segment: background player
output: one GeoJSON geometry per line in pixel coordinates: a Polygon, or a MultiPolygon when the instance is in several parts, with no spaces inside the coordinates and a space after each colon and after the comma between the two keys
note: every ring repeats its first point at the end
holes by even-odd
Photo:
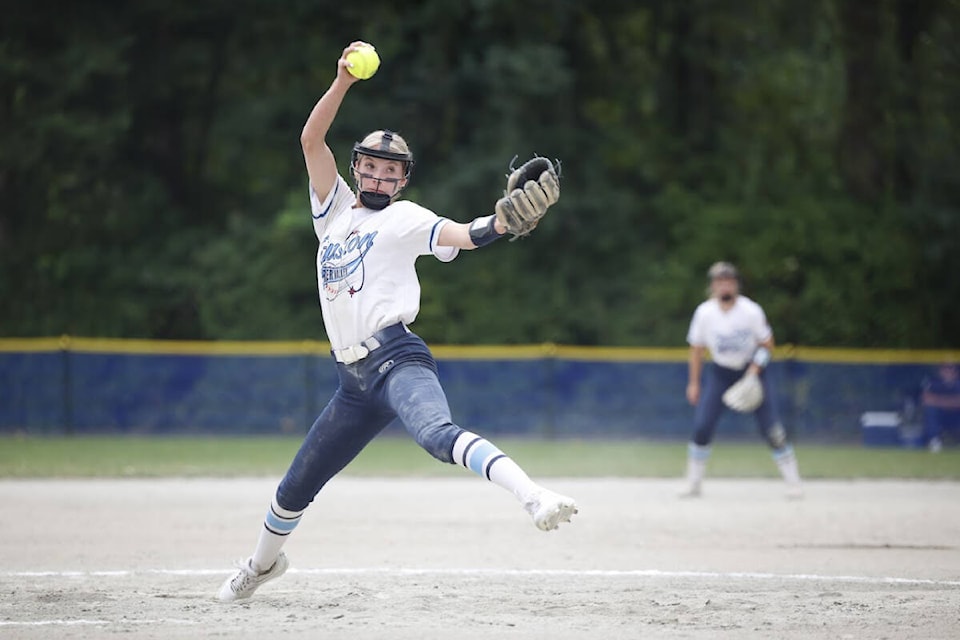
{"type": "Polygon", "coordinates": [[[921,406],[925,441],[930,451],[936,453],[942,449],[945,432],[949,432],[955,437],[960,429],[960,368],[952,361],[942,363],[938,368],[936,375],[923,381],[921,397],[921,406]]]}
{"type": "Polygon", "coordinates": [[[794,450],[778,417],[774,394],[766,371],[774,345],[773,333],[759,304],[740,294],[739,278],[736,268],[728,262],[717,262],[709,268],[710,297],[696,307],[689,329],[687,340],[690,346],[686,395],[688,402],[695,406],[695,430],[688,445],[687,484],[683,496],[699,496],[707,462],[717,423],[725,407],[723,393],[748,373],[757,374],[763,389],[763,400],[753,411],[761,435],[769,445],[779,469],[788,486],[787,497],[802,498],[802,489],[794,450]],[[712,362],[704,368],[704,354],[709,350],[712,362]]]}
{"type": "MultiPolygon", "coordinates": [[[[408,329],[419,311],[420,287],[415,268],[417,257],[431,254],[443,261],[453,260],[461,249],[473,249],[495,241],[509,230],[496,215],[481,217],[468,224],[452,222],[414,203],[395,199],[409,181],[414,158],[402,136],[386,130],[374,131],[354,146],[350,169],[356,194],[340,174],[325,138],[349,88],[358,80],[347,71],[346,55],[364,43],[354,42],[342,51],[334,81],[313,108],[302,131],[301,141],[310,184],[310,200],[315,232],[319,242],[317,265],[322,314],[338,372],[339,388],[315,422],[278,487],[267,513],[254,551],[223,584],[217,597],[224,602],[249,598],[260,585],[283,574],[289,563],[281,548],[318,491],[390,423],[398,418],[420,445],[440,461],[460,464],[513,493],[541,530],[552,530],[578,512],[574,500],[538,486],[518,465],[487,440],[454,424],[439,380],[435,360],[424,342],[408,329]]],[[[524,207],[541,216],[560,193],[555,172],[524,184],[534,203],[521,199],[524,207]]],[[[375,505],[367,506],[376,518],[375,505]]]]}

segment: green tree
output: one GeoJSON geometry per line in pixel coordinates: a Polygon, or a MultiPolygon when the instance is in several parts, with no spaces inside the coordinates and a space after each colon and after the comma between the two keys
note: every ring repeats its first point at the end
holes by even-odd
{"type": "Polygon", "coordinates": [[[109,6],[94,2],[21,4],[6,13],[0,30],[0,224],[0,334],[192,338],[322,338],[305,172],[297,139],[306,114],[333,77],[335,57],[353,37],[375,42],[385,62],[376,76],[354,88],[329,137],[344,173],[352,143],[376,127],[400,130],[412,143],[418,162],[407,196],[456,221],[491,212],[512,156],[538,153],[563,160],[563,197],[532,238],[465,254],[449,266],[423,258],[424,300],[416,329],[432,342],[560,343],[616,345],[682,345],[690,313],[704,294],[704,271],[717,258],[740,263],[748,293],[765,305],[781,342],[835,346],[956,347],[960,324],[960,240],[957,173],[959,97],[958,1],[772,0],[759,6],[702,0],[603,3],[422,0],[401,6],[378,0],[359,5],[293,0],[278,9],[257,1],[188,3],[150,1],[109,6]]]}

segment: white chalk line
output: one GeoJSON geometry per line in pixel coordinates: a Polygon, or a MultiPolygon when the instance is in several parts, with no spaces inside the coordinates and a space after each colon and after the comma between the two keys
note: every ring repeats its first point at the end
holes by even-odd
{"type": "Polygon", "coordinates": [[[102,626],[119,624],[140,625],[156,625],[160,624],[173,625],[194,625],[200,623],[194,620],[174,619],[142,619],[124,618],[119,620],[83,619],[60,619],[25,621],[6,621],[0,620],[0,627],[31,627],[54,626],[102,626]]]}
{"type": "MultiPolygon", "coordinates": [[[[360,567],[356,568],[290,569],[287,573],[307,575],[332,576],[377,575],[384,576],[531,577],[661,578],[781,580],[808,582],[831,582],[888,585],[921,585],[941,587],[960,587],[960,580],[940,580],[915,578],[800,574],[783,574],[759,572],[666,571],[653,569],[635,570],[517,569],[469,568],[419,568],[360,567]]],[[[11,578],[54,578],[131,577],[149,575],[162,575],[191,577],[221,575],[228,576],[231,570],[215,569],[144,569],[140,570],[59,571],[12,571],[0,572],[0,577],[11,578]]]]}
{"type": "MultiPolygon", "coordinates": [[[[532,577],[670,578],[780,580],[914,586],[960,587],[960,581],[888,577],[850,576],[830,576],[811,574],[780,574],[757,572],[722,572],[643,570],[567,570],[451,568],[371,568],[290,569],[288,573],[306,575],[329,576],[350,576],[375,575],[379,576],[532,577]]],[[[142,570],[90,571],[14,571],[0,572],[0,578],[102,578],[158,575],[195,577],[204,576],[228,576],[230,571],[207,569],[148,569],[142,570]]],[[[116,620],[92,619],[58,619],[22,621],[0,620],[0,627],[45,627],[132,625],[196,625],[199,621],[180,619],[143,619],[124,618],[116,620]]]]}

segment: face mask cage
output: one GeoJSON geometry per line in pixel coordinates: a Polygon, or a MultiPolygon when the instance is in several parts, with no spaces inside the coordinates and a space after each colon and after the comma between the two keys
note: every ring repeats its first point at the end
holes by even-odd
{"type": "Polygon", "coordinates": [[[392,198],[399,194],[399,188],[392,196],[374,191],[362,191],[361,184],[361,179],[365,178],[378,180],[378,182],[398,182],[402,180],[409,180],[414,163],[412,153],[398,153],[389,150],[393,139],[393,133],[389,131],[384,131],[380,144],[375,147],[368,147],[359,142],[355,143],[351,157],[351,166],[354,171],[354,176],[357,188],[360,193],[360,201],[365,207],[373,209],[382,209],[387,206],[392,198]],[[401,162],[403,167],[403,177],[399,179],[378,179],[368,175],[360,173],[357,168],[361,154],[373,157],[401,162]]]}

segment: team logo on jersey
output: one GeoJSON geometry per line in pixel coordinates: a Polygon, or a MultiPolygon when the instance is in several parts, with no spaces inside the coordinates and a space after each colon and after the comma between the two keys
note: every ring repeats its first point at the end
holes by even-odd
{"type": "Polygon", "coordinates": [[[730,353],[751,352],[754,346],[755,342],[750,331],[745,329],[734,331],[728,334],[722,334],[717,336],[717,340],[716,353],[730,353]]]}
{"type": "Polygon", "coordinates": [[[364,258],[373,246],[377,231],[362,234],[357,230],[353,230],[342,243],[331,241],[329,236],[324,237],[321,250],[321,282],[327,299],[332,301],[345,291],[352,297],[363,288],[365,277],[364,258]]]}

